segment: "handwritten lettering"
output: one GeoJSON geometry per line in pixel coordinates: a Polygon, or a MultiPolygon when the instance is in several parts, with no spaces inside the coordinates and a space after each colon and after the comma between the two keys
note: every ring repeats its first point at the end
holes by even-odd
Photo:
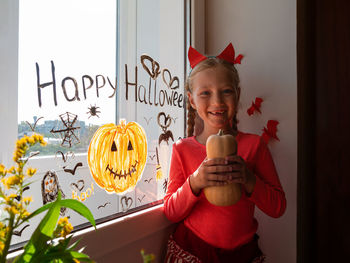
{"type": "Polygon", "coordinates": [[[40,108],[42,104],[41,95],[41,89],[51,85],[53,86],[53,90],[54,102],[55,106],[57,106],[57,99],[56,88],[55,71],[55,67],[53,61],[51,61],[51,62],[52,82],[41,83],[40,80],[40,69],[38,63],[36,63],[37,82],[37,86],[38,98],[39,106],[40,108]]]}
{"type": "MultiPolygon", "coordinates": [[[[87,98],[87,90],[91,88],[95,85],[96,89],[96,96],[99,97],[100,90],[105,87],[107,82],[106,79],[107,78],[109,86],[113,91],[112,95],[108,96],[111,98],[115,95],[117,88],[117,81],[116,79],[114,86],[109,78],[99,74],[95,76],[95,81],[91,76],[87,75],[83,75],[81,78],[81,84],[84,97],[85,101],[87,98]]],[[[40,71],[39,64],[36,62],[37,83],[38,103],[40,108],[42,105],[42,89],[52,85],[53,93],[54,105],[57,106],[58,104],[57,100],[56,79],[55,66],[53,61],[51,61],[51,75],[52,81],[43,83],[41,81],[40,71]]],[[[80,101],[79,89],[79,85],[76,79],[72,76],[68,76],[63,78],[61,82],[61,86],[64,97],[68,102],[80,101]]]]}
{"type": "MultiPolygon", "coordinates": [[[[162,78],[156,78],[159,74],[159,64],[152,59],[153,63],[156,68],[157,74],[150,75],[148,68],[144,66],[144,70],[149,74],[148,86],[144,85],[138,83],[138,68],[136,65],[133,72],[128,71],[128,67],[125,63],[125,97],[126,101],[133,99],[135,102],[150,105],[148,106],[159,107],[170,106],[182,108],[184,107],[184,95],[179,90],[179,81],[178,77],[172,77],[170,71],[164,68],[162,78]],[[163,80],[162,82],[163,86],[157,87],[157,79],[163,80]]],[[[81,91],[85,101],[88,97],[89,90],[94,90],[91,88],[95,87],[96,97],[99,98],[101,94],[101,90],[107,87],[111,88],[113,92],[108,98],[113,98],[117,91],[117,78],[113,84],[111,80],[108,76],[98,74],[93,77],[89,75],[83,75],[80,82],[77,81],[75,77],[69,76],[63,78],[61,82],[61,87],[63,95],[66,101],[71,102],[77,102],[81,101],[81,91]]],[[[52,86],[54,105],[58,106],[57,97],[57,92],[55,66],[53,61],[51,61],[51,81],[47,82],[42,82],[41,80],[39,64],[36,62],[37,84],[37,90],[39,107],[42,107],[42,90],[47,87],[52,86]]]]}
{"type": "Polygon", "coordinates": [[[93,194],[94,194],[93,182],[92,184],[91,182],[91,188],[89,188],[84,192],[80,192],[80,195],[77,194],[79,193],[73,190],[72,193],[72,199],[75,199],[81,202],[83,202],[93,194]]]}
{"type": "Polygon", "coordinates": [[[163,107],[164,105],[173,106],[177,107],[182,108],[184,107],[183,98],[184,100],[183,94],[175,90],[180,87],[171,88],[166,85],[166,89],[161,89],[157,90],[157,80],[154,80],[152,86],[152,77],[149,78],[149,83],[147,88],[143,85],[138,85],[138,78],[137,80],[138,73],[138,69],[136,66],[134,73],[134,79],[132,83],[130,79],[127,65],[125,63],[125,99],[127,100],[131,99],[133,93],[135,102],[143,103],[148,105],[157,107],[158,106],[163,107]],[[134,92],[132,92],[132,87],[134,88],[134,92]]]}

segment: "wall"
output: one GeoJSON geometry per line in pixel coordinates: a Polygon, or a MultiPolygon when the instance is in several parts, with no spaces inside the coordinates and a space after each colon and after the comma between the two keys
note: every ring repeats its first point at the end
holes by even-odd
{"type": "MultiPolygon", "coordinates": [[[[10,136],[6,136],[6,140],[0,140],[0,163],[10,164],[12,160],[12,155],[14,143],[17,137],[17,126],[12,124],[17,124],[17,112],[8,111],[10,105],[17,105],[17,91],[15,87],[17,87],[18,44],[18,0],[1,0],[0,3],[0,90],[1,94],[0,99],[0,127],[7,126],[6,134],[10,134],[10,136]]],[[[0,129],[0,138],[4,138],[5,129],[0,129]]]]}
{"type": "Polygon", "coordinates": [[[256,215],[260,223],[259,230],[261,248],[267,256],[267,263],[288,263],[296,262],[296,222],[297,158],[297,86],[296,63],[296,0],[218,0],[206,0],[206,19],[205,50],[207,54],[219,54],[230,41],[234,44],[237,54],[241,53],[245,56],[238,68],[241,80],[242,95],[239,116],[239,129],[249,132],[261,134],[261,130],[266,124],[269,119],[279,120],[278,133],[279,141],[271,141],[269,145],[287,198],[287,211],[281,218],[277,219],[270,218],[263,214],[257,209],[256,215]],[[264,101],[261,108],[262,114],[250,116],[245,112],[255,97],[262,97],[264,101]]]}

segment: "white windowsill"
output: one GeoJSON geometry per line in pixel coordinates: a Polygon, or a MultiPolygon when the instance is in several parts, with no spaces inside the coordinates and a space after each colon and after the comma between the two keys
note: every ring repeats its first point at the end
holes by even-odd
{"type": "MultiPolygon", "coordinates": [[[[98,258],[113,251],[128,245],[129,244],[143,238],[161,231],[171,226],[173,223],[166,218],[163,212],[163,204],[162,204],[140,211],[97,225],[97,231],[92,226],[80,231],[76,232],[71,242],[81,239],[79,247],[87,247],[84,251],[86,253],[92,258],[98,258]]],[[[22,250],[9,254],[8,259],[13,259],[24,251],[22,250]]]]}

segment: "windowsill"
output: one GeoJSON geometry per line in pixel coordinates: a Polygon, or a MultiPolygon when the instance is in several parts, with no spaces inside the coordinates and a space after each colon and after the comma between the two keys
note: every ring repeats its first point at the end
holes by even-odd
{"type": "MultiPolygon", "coordinates": [[[[87,248],[83,251],[92,258],[99,258],[103,256],[128,245],[129,244],[161,231],[171,226],[173,223],[166,218],[163,212],[163,203],[150,208],[140,211],[97,225],[96,230],[92,226],[75,233],[72,242],[81,239],[78,247],[85,247],[87,248]]],[[[12,259],[24,251],[22,250],[9,254],[8,259],[12,259]]]]}

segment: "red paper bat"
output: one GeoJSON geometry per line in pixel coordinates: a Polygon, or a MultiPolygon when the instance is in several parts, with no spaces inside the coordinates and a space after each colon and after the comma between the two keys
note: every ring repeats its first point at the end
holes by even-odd
{"type": "Polygon", "coordinates": [[[266,144],[267,144],[270,138],[271,138],[275,139],[279,141],[279,139],[276,134],[277,130],[277,126],[279,123],[278,121],[274,120],[269,120],[267,123],[267,128],[265,127],[263,128],[263,132],[262,137],[266,144]]]}
{"type": "Polygon", "coordinates": [[[257,96],[254,103],[253,101],[251,106],[247,111],[248,115],[251,116],[256,111],[260,113],[262,112],[260,110],[261,104],[263,101],[263,99],[258,97],[257,96]]]}

